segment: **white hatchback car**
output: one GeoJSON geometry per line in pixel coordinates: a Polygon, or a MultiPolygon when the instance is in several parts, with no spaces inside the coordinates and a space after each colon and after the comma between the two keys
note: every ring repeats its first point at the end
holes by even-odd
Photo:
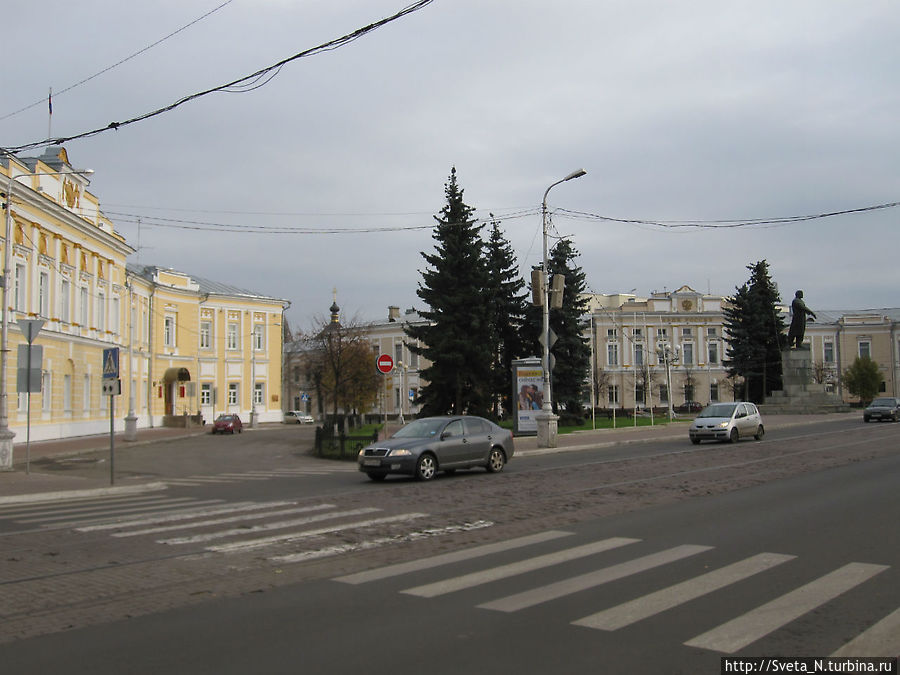
{"type": "Polygon", "coordinates": [[[761,416],[756,406],[751,402],[713,403],[702,410],[692,423],[689,430],[690,439],[695,444],[699,444],[703,440],[729,441],[733,443],[744,437],[752,437],[759,441],[764,435],[764,428],[761,416]]]}
{"type": "Polygon", "coordinates": [[[313,417],[301,411],[286,411],[284,414],[284,423],[312,424],[315,421],[313,417]]]}

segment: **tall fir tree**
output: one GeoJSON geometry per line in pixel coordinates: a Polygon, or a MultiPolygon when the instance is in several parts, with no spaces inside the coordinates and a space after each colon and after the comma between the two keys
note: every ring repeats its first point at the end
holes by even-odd
{"type": "Polygon", "coordinates": [[[482,226],[473,217],[474,209],[465,204],[454,166],[445,187],[446,204],[435,219],[436,223],[433,238],[436,242],[434,254],[421,253],[429,267],[423,271],[417,294],[428,306],[420,313],[429,323],[406,328],[407,335],[419,344],[410,347],[432,363],[420,373],[428,384],[420,389],[418,400],[424,414],[487,414],[490,408],[491,391],[490,380],[492,358],[490,342],[486,338],[491,327],[484,291],[488,286],[488,275],[481,235],[482,226]]]}
{"type": "MultiPolygon", "coordinates": [[[[587,310],[587,301],[583,296],[586,290],[586,276],[581,267],[576,265],[575,260],[579,255],[570,240],[563,238],[550,251],[548,266],[550,275],[562,274],[565,278],[562,308],[550,310],[550,329],[556,334],[557,340],[551,351],[556,363],[551,373],[551,391],[554,410],[558,412],[563,409],[577,417],[581,414],[590,366],[590,353],[589,340],[585,337],[584,316],[587,310]]],[[[542,354],[542,348],[538,340],[542,330],[542,307],[532,305],[527,309],[528,339],[526,346],[532,354],[542,354]]]]}
{"type": "Polygon", "coordinates": [[[512,246],[500,230],[500,223],[491,213],[491,228],[486,248],[486,258],[488,281],[485,297],[487,305],[489,324],[488,337],[492,358],[491,375],[492,415],[498,419],[502,414],[509,415],[515,408],[515,403],[512,399],[511,377],[512,361],[522,355],[522,332],[526,303],[525,284],[519,273],[512,246]]]}
{"type": "Polygon", "coordinates": [[[777,287],[771,279],[767,260],[762,260],[746,267],[751,273],[749,281],[737,288],[734,296],[728,298],[728,303],[724,309],[724,328],[730,338],[725,361],[730,377],[741,376],[745,382],[744,398],[760,404],[775,390],[781,389],[782,381],[781,348],[785,345],[784,337],[785,325],[778,308],[780,297],[777,287]]]}

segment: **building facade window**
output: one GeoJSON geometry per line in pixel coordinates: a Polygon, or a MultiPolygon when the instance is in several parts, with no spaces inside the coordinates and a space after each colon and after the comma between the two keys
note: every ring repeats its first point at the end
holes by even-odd
{"type": "Polygon", "coordinates": [[[682,346],[682,361],[684,365],[688,366],[694,364],[693,343],[684,343],[682,346]]]}
{"type": "Polygon", "coordinates": [[[717,382],[714,381],[710,383],[710,401],[715,402],[719,401],[719,388],[717,382]]]}
{"type": "Polygon", "coordinates": [[[70,321],[70,295],[71,291],[70,287],[70,283],[68,279],[62,279],[60,286],[60,320],[67,323],[70,321]]]}
{"type": "Polygon", "coordinates": [[[52,392],[51,373],[48,371],[42,371],[42,378],[41,401],[41,408],[43,412],[50,412],[52,405],[52,392]]]}
{"type": "Polygon", "coordinates": [[[607,365],[612,366],[618,366],[619,359],[618,358],[618,344],[613,343],[607,345],[607,365]]]}
{"type": "Polygon", "coordinates": [[[708,363],[712,365],[717,365],[719,361],[718,348],[719,346],[717,342],[710,342],[708,345],[708,350],[709,358],[708,363]]]}
{"type": "Polygon", "coordinates": [[[619,389],[618,385],[610,385],[608,388],[608,401],[611,406],[617,406],[619,402],[619,389]]]}
{"type": "Polygon", "coordinates": [[[825,364],[833,364],[835,361],[834,343],[830,341],[825,341],[823,348],[823,356],[825,364]]]}
{"type": "Polygon", "coordinates": [[[87,327],[89,318],[88,291],[87,287],[80,287],[79,292],[80,303],[79,307],[80,317],[80,325],[87,327]]]}
{"type": "Polygon", "coordinates": [[[871,358],[871,343],[866,340],[862,340],[858,342],[858,354],[860,358],[871,358]]]}
{"type": "Polygon", "coordinates": [[[118,335],[120,331],[119,329],[120,319],[120,301],[118,297],[113,297],[111,301],[110,314],[110,329],[113,333],[118,335]]]}
{"type": "Polygon", "coordinates": [[[264,400],[264,383],[258,382],[254,384],[253,401],[254,405],[261,405],[264,400]]]}
{"type": "Polygon", "coordinates": [[[634,344],[634,366],[643,366],[644,362],[644,352],[642,344],[634,344]]]}
{"type": "Polygon", "coordinates": [[[50,297],[50,284],[49,273],[41,271],[39,275],[39,305],[38,309],[40,317],[47,318],[49,317],[50,297]]]}
{"type": "Polygon", "coordinates": [[[16,264],[15,269],[15,276],[14,303],[13,308],[18,311],[25,311],[26,304],[25,290],[26,292],[26,269],[24,265],[16,264]]]}
{"type": "Polygon", "coordinates": [[[212,323],[209,321],[201,321],[200,326],[200,342],[199,347],[202,349],[210,349],[212,345],[212,323]]]}
{"type": "Polygon", "coordinates": [[[101,330],[105,330],[106,326],[105,323],[105,303],[106,299],[103,291],[99,291],[97,296],[96,325],[97,329],[101,330]]]}
{"type": "Polygon", "coordinates": [[[63,409],[65,413],[71,413],[72,409],[72,376],[69,374],[65,374],[63,378],[63,409]]]}
{"type": "Polygon", "coordinates": [[[209,383],[202,383],[200,393],[200,401],[201,405],[212,405],[212,385],[209,383]]]}
{"type": "Polygon", "coordinates": [[[174,317],[166,316],[164,319],[164,345],[167,347],[174,347],[176,338],[175,333],[175,321],[174,317]]]}
{"type": "Polygon", "coordinates": [[[231,350],[235,350],[240,348],[239,340],[238,323],[228,323],[227,327],[226,344],[227,349],[231,350]]]}
{"type": "Polygon", "coordinates": [[[238,383],[229,383],[228,388],[228,404],[233,406],[238,404],[238,383]]]}
{"type": "Polygon", "coordinates": [[[255,324],[253,328],[253,347],[254,351],[263,351],[265,342],[265,327],[261,324],[255,324]]]}

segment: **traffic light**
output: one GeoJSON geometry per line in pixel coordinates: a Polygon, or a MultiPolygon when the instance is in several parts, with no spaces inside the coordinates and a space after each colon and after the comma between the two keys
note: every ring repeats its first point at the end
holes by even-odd
{"type": "Polygon", "coordinates": [[[542,270],[539,268],[534,268],[531,272],[532,305],[536,306],[543,306],[543,289],[542,270]]]}
{"type": "Polygon", "coordinates": [[[561,274],[554,274],[552,281],[550,295],[550,308],[560,309],[563,304],[563,298],[565,283],[565,276],[561,274]]]}

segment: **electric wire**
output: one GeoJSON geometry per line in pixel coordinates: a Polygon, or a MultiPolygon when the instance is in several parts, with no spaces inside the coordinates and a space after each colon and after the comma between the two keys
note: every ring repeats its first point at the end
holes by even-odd
{"type": "MultiPolygon", "coordinates": [[[[260,82],[260,78],[271,73],[277,74],[283,66],[294,61],[345,46],[376,30],[397,20],[422,9],[435,0],[418,0],[392,15],[317,46],[302,51],[255,72],[227,83],[188,95],[168,105],[123,121],[113,121],[105,126],[70,136],[51,138],[44,140],[6,148],[7,155],[53,145],[61,145],[67,142],[87,138],[152,118],[171,111],[187,103],[216,92],[241,93],[241,87],[252,87],[246,91],[255,89],[254,84],[260,82]]],[[[263,84],[272,80],[271,76],[263,84]]]]}
{"type": "MultiPolygon", "coordinates": [[[[227,0],[223,3],[187,24],[128,56],[94,74],[58,91],[52,94],[57,97],[102,75],[148,51],[204,19],[234,1],[232,0],[227,0]]],[[[0,121],[7,119],[44,103],[48,99],[42,98],[37,101],[15,111],[0,117],[0,121]]]]}

